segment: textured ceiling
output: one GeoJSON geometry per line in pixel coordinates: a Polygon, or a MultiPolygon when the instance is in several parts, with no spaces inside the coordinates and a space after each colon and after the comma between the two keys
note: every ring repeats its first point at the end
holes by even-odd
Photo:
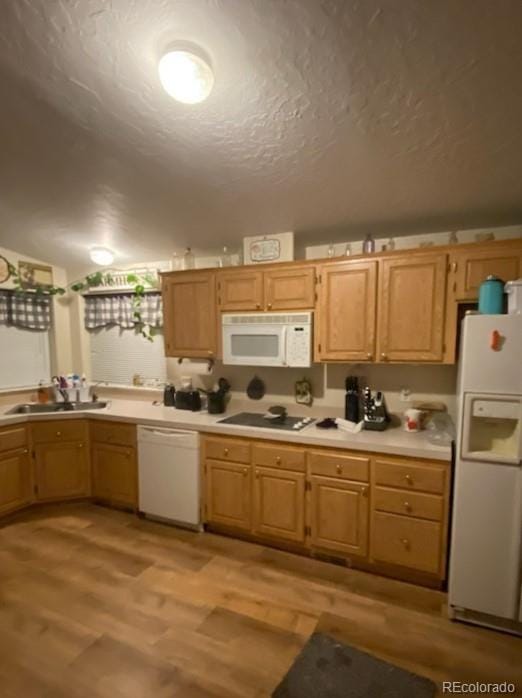
{"type": "Polygon", "coordinates": [[[237,244],[243,235],[295,230],[303,241],[355,236],[368,229],[402,232],[522,221],[522,1],[511,0],[1,0],[0,19],[0,244],[69,267],[83,264],[89,246],[104,243],[115,249],[121,262],[162,257],[187,244],[203,249],[237,244]],[[156,68],[158,57],[173,40],[195,41],[211,56],[217,81],[209,100],[193,107],[176,103],[160,88],[156,68]]]}

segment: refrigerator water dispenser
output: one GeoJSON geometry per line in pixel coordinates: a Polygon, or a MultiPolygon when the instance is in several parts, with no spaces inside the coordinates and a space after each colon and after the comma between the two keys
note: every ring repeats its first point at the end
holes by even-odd
{"type": "Polygon", "coordinates": [[[465,394],[462,448],[461,458],[466,459],[493,462],[518,464],[521,457],[521,439],[522,399],[517,396],[509,397],[480,394],[482,395],[465,394]]]}

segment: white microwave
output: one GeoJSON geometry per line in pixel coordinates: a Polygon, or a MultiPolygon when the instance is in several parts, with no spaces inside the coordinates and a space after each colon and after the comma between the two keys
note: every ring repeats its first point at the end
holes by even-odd
{"type": "Polygon", "coordinates": [[[230,365],[306,367],[311,366],[312,350],[312,312],[222,314],[222,337],[223,363],[230,365]]]}

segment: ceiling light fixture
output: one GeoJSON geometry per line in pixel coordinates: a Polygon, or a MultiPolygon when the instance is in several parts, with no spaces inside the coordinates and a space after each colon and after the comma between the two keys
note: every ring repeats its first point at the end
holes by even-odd
{"type": "Polygon", "coordinates": [[[107,248],[101,247],[92,247],[89,252],[91,261],[96,264],[100,266],[107,266],[113,263],[114,259],[114,253],[107,248]]]}
{"type": "Polygon", "coordinates": [[[201,102],[207,98],[212,90],[214,83],[214,75],[209,62],[203,56],[199,55],[200,51],[195,52],[191,49],[181,48],[171,50],[160,59],[158,66],[158,70],[161,83],[166,92],[176,100],[186,104],[195,104],[201,102]]]}

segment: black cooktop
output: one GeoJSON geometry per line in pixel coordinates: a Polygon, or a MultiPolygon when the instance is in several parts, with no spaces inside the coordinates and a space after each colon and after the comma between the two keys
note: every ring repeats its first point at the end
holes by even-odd
{"type": "Polygon", "coordinates": [[[299,431],[312,423],[314,419],[310,417],[294,417],[286,416],[283,422],[265,419],[262,413],[256,413],[242,412],[235,415],[219,420],[220,423],[259,428],[268,428],[289,431],[299,431]]]}

